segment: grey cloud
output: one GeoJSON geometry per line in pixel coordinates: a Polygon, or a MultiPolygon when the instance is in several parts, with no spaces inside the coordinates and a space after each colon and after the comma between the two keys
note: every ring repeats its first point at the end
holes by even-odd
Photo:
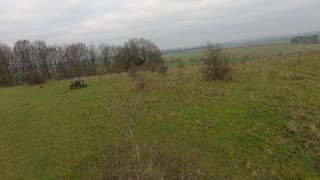
{"type": "Polygon", "coordinates": [[[95,0],[27,0],[14,0],[10,1],[0,0],[0,41],[11,44],[18,39],[42,39],[51,43],[59,43],[79,41],[98,43],[103,42],[115,44],[119,44],[131,37],[144,37],[152,39],[162,48],[185,47],[201,44],[209,39],[219,42],[264,36],[295,33],[320,29],[320,25],[314,21],[320,14],[316,7],[320,5],[319,0],[271,0],[267,1],[261,0],[240,0],[236,1],[228,0],[141,0],[134,1],[126,0],[111,1],[95,0]]]}

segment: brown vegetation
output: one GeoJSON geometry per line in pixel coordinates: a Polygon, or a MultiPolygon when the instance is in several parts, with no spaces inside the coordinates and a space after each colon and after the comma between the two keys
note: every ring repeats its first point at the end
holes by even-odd
{"type": "Polygon", "coordinates": [[[162,75],[166,75],[168,71],[168,67],[163,65],[159,67],[158,68],[158,73],[162,75]]]}
{"type": "Polygon", "coordinates": [[[223,53],[221,45],[217,44],[213,44],[209,41],[207,44],[207,52],[206,50],[207,56],[207,60],[202,70],[203,76],[207,81],[216,80],[231,80],[231,70],[228,64],[228,60],[223,53]]]}

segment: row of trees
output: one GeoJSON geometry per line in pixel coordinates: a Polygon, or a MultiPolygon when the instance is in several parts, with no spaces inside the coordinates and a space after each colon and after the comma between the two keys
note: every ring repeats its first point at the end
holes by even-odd
{"type": "Polygon", "coordinates": [[[301,36],[293,37],[291,40],[291,44],[313,44],[320,43],[319,38],[319,36],[315,34],[314,35],[306,36],[301,36]]]}
{"type": "Polygon", "coordinates": [[[123,46],[118,46],[103,44],[97,46],[92,44],[88,45],[81,43],[75,43],[60,45],[48,45],[43,41],[37,41],[31,42],[28,40],[20,40],[15,43],[13,47],[2,43],[0,43],[0,86],[8,86],[22,84],[28,82],[32,75],[37,74],[46,80],[51,79],[56,79],[69,78],[77,76],[85,76],[108,72],[117,72],[126,71],[133,64],[137,66],[145,66],[150,67],[161,64],[163,60],[161,56],[160,49],[151,41],[143,38],[137,39],[129,39],[123,46]]]}

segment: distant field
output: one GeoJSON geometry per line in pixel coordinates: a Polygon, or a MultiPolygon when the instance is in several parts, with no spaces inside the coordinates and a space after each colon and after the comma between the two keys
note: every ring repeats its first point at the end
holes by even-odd
{"type": "MultiPolygon", "coordinates": [[[[0,88],[0,179],[119,179],[118,172],[109,170],[119,161],[114,157],[108,153],[118,146],[120,152],[126,152],[120,133],[105,124],[109,123],[117,125],[123,121],[119,93],[127,97],[130,91],[133,98],[138,100],[136,122],[133,129],[137,142],[145,147],[159,147],[159,157],[164,154],[168,157],[165,162],[170,168],[170,174],[164,174],[164,179],[180,179],[175,174],[186,173],[178,170],[183,165],[187,167],[187,177],[194,175],[199,179],[319,179],[320,159],[319,153],[320,143],[320,54],[305,54],[302,58],[297,70],[302,73],[294,75],[289,67],[295,64],[295,57],[287,56],[261,61],[253,61],[242,64],[230,64],[234,70],[233,80],[229,82],[205,82],[202,77],[200,67],[170,68],[166,76],[150,72],[139,72],[149,80],[145,90],[135,90],[136,84],[124,73],[83,78],[88,84],[88,88],[69,90],[68,86],[71,80],[53,81],[44,84],[42,88],[23,86],[8,88],[0,88]],[[180,164],[172,159],[182,159],[185,164],[180,164]]],[[[259,48],[233,50],[229,53],[239,52],[243,54],[258,52],[260,57],[275,54],[279,52],[290,53],[302,48],[297,46],[285,47],[263,47],[266,52],[259,48]]],[[[309,50],[317,50],[318,46],[308,46],[309,50]]],[[[118,158],[132,159],[132,155],[118,158]]]]}
{"type": "Polygon", "coordinates": [[[163,58],[167,61],[181,59],[185,61],[188,61],[192,59],[199,59],[204,57],[205,56],[204,52],[185,52],[187,53],[183,53],[169,54],[163,55],[163,58]]]}
{"type": "MultiPolygon", "coordinates": [[[[248,60],[253,60],[270,57],[270,56],[279,55],[279,53],[286,54],[301,52],[304,52],[320,50],[320,44],[304,45],[296,45],[287,44],[283,45],[271,45],[252,47],[248,47],[229,49],[226,50],[226,53],[230,60],[230,61],[235,62],[239,61],[244,57],[248,56],[248,60]]],[[[170,66],[170,61],[180,59],[183,61],[188,61],[205,57],[205,53],[203,52],[190,52],[186,53],[182,53],[170,54],[163,55],[164,58],[170,66]]],[[[175,64],[177,63],[172,63],[175,64]]]]}
{"type": "Polygon", "coordinates": [[[284,55],[294,53],[300,52],[304,52],[320,50],[320,44],[304,45],[294,45],[289,44],[285,45],[275,45],[263,46],[253,47],[243,48],[239,48],[228,50],[226,50],[227,56],[232,60],[238,61],[242,59],[244,56],[248,56],[250,61],[251,60],[266,58],[272,56],[279,55],[280,53],[284,55]]]}
{"type": "Polygon", "coordinates": [[[201,65],[205,62],[204,61],[200,61],[196,60],[198,61],[187,61],[175,62],[167,61],[166,60],[165,65],[172,68],[174,67],[185,66],[190,66],[201,65]]]}

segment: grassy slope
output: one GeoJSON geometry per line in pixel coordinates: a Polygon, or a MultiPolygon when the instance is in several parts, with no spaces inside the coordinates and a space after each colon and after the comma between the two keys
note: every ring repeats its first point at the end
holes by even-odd
{"type": "MultiPolygon", "coordinates": [[[[173,155],[182,157],[192,153],[197,159],[195,166],[210,177],[240,178],[245,176],[294,178],[301,177],[319,177],[320,161],[319,153],[320,141],[319,127],[320,123],[320,75],[317,67],[320,66],[319,55],[310,55],[303,58],[300,70],[310,72],[317,76],[303,75],[297,80],[291,80],[290,70],[283,64],[290,64],[294,60],[285,58],[266,61],[255,61],[244,64],[234,64],[235,76],[233,82],[223,83],[216,82],[207,83],[202,80],[199,66],[176,69],[170,69],[168,76],[163,77],[157,74],[144,72],[151,79],[148,89],[133,93],[140,98],[138,118],[139,122],[135,130],[140,142],[148,144],[159,143],[168,148],[173,155]],[[314,125],[316,129],[311,130],[314,125]]],[[[123,95],[135,86],[125,73],[85,78],[90,87],[72,91],[67,89],[68,81],[50,82],[42,88],[34,87],[0,88],[0,175],[4,178],[98,178],[104,175],[104,154],[111,142],[117,141],[115,132],[103,127],[106,122],[116,124],[119,120],[118,115],[113,115],[119,108],[118,88],[123,95]]]]}

